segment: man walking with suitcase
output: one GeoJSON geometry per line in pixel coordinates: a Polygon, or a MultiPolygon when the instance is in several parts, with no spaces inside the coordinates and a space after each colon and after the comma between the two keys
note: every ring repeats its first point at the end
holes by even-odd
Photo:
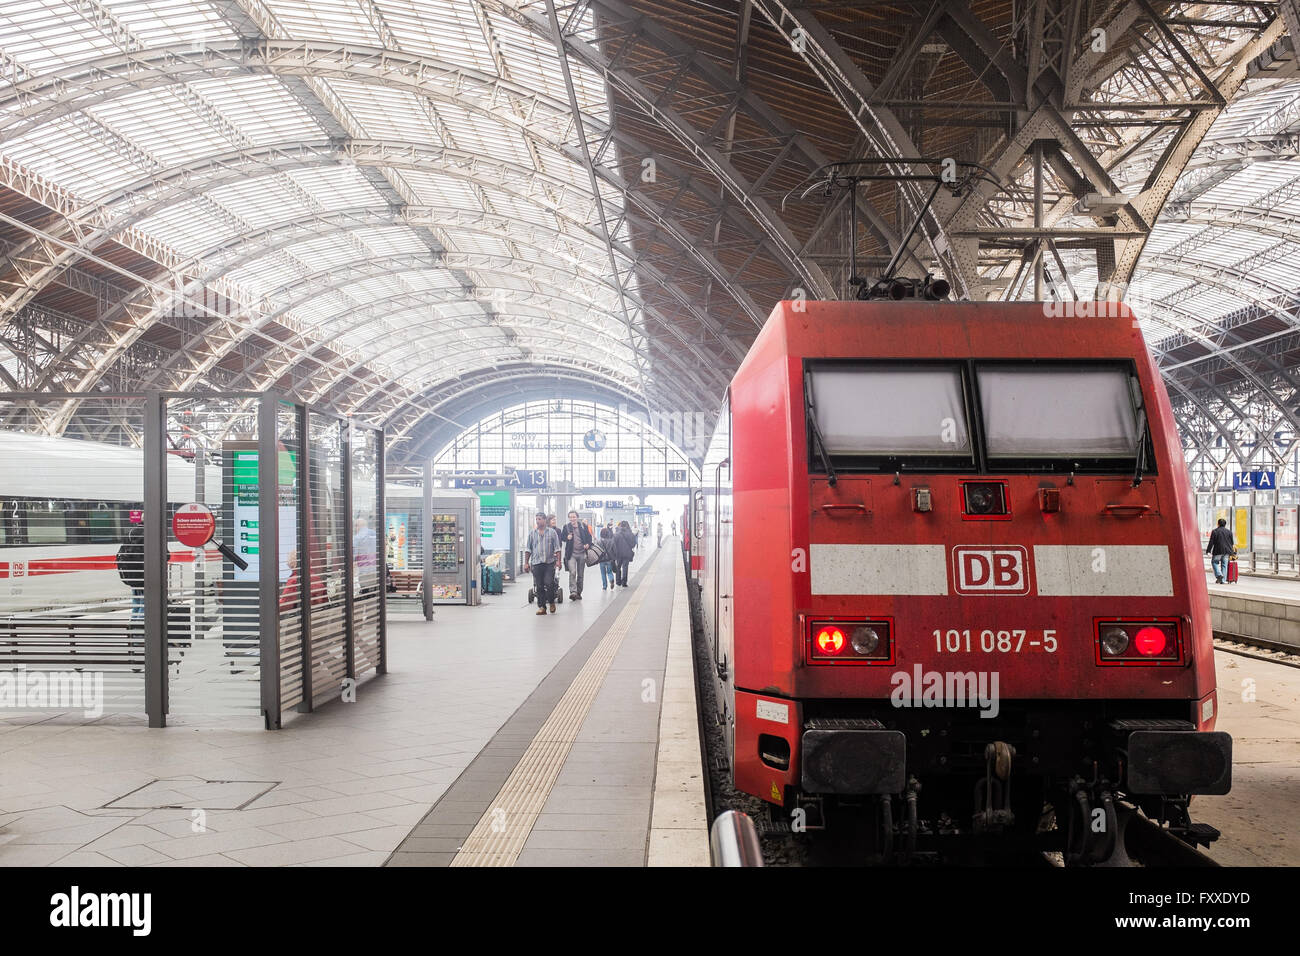
{"type": "Polygon", "coordinates": [[[1235,553],[1234,539],[1225,519],[1218,519],[1217,526],[1211,533],[1206,552],[1211,554],[1211,563],[1215,576],[1216,583],[1224,583],[1228,573],[1228,563],[1230,556],[1235,553]]]}
{"type": "Polygon", "coordinates": [[[548,599],[551,613],[556,611],[555,596],[556,582],[562,554],[559,536],[553,527],[549,527],[546,513],[537,513],[536,518],[536,527],[529,535],[526,547],[525,573],[531,572],[534,579],[534,590],[538,606],[537,615],[546,615],[548,599]]]}

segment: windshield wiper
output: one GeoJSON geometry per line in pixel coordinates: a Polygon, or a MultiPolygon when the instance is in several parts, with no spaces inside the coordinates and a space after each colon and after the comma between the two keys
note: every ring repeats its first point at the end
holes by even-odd
{"type": "Polygon", "coordinates": [[[1133,481],[1133,487],[1139,486],[1143,479],[1143,475],[1146,465],[1146,459],[1147,445],[1146,441],[1147,421],[1146,411],[1142,406],[1138,408],[1138,436],[1135,451],[1135,471],[1133,481]]]}
{"type": "Polygon", "coordinates": [[[816,419],[814,403],[812,393],[811,375],[805,375],[805,414],[817,451],[828,476],[828,483],[831,487],[836,485],[837,478],[816,419]]]}

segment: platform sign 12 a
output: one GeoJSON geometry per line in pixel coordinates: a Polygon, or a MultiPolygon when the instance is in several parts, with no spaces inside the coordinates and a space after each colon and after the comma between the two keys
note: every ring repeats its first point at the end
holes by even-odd
{"type": "Polygon", "coordinates": [[[1242,473],[1237,471],[1233,476],[1233,490],[1272,490],[1276,488],[1276,472],[1259,470],[1242,473]]]}

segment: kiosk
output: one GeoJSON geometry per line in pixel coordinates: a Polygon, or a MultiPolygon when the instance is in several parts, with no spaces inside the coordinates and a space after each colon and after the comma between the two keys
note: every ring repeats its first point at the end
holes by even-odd
{"type": "Polygon", "coordinates": [[[433,489],[427,482],[422,488],[389,485],[387,489],[384,528],[389,575],[388,592],[389,599],[418,598],[427,620],[432,620],[433,604],[479,604],[478,580],[480,560],[480,511],[478,495],[473,490],[433,489]]]}

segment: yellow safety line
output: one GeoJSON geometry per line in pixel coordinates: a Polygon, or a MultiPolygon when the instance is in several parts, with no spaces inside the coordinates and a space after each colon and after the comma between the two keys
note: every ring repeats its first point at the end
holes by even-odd
{"type": "MultiPolygon", "coordinates": [[[[582,667],[452,861],[450,866],[514,866],[548,797],[614,658],[646,594],[650,580],[643,576],[642,582],[582,667]]],[[[649,575],[658,571],[647,569],[649,575]]]]}

